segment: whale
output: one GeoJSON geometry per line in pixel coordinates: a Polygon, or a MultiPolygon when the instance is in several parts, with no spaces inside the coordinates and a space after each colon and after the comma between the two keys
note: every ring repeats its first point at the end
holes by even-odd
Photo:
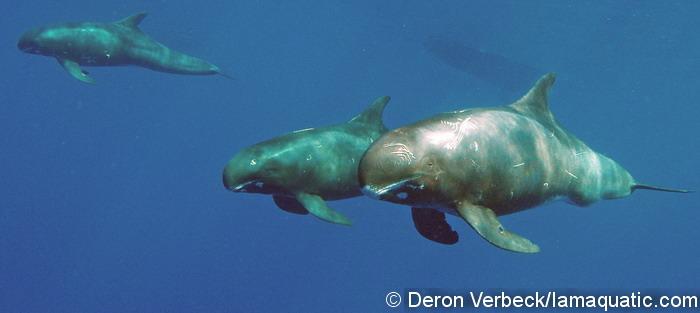
{"type": "Polygon", "coordinates": [[[198,75],[210,75],[219,74],[229,77],[220,68],[204,60],[173,50],[154,40],[137,27],[147,15],[144,11],[111,23],[84,22],[74,23],[66,23],[35,28],[24,33],[20,38],[17,45],[20,50],[26,53],[48,56],[56,58],[58,62],[71,76],[85,83],[95,83],[94,79],[80,66],[115,66],[134,65],[157,71],[177,74],[198,75]]]}
{"type": "Polygon", "coordinates": [[[362,195],[357,175],[360,159],[371,143],[387,130],[382,121],[382,114],[390,98],[385,96],[376,99],[365,111],[345,123],[324,127],[298,130],[248,147],[239,152],[228,162],[223,172],[223,181],[225,188],[234,192],[253,193],[271,195],[276,205],[286,212],[297,214],[311,214],[324,221],[342,225],[351,225],[350,219],[329,207],[325,201],[345,199],[362,195]]]}
{"type": "Polygon", "coordinates": [[[599,200],[623,198],[640,189],[685,193],[689,190],[657,187],[637,182],[628,171],[612,159],[595,151],[560,125],[549,108],[548,92],[555,80],[555,74],[549,73],[541,78],[524,96],[510,105],[486,108],[473,108],[443,113],[385,133],[371,145],[361,160],[358,173],[363,192],[372,198],[412,207],[412,217],[415,228],[425,238],[443,244],[455,244],[460,237],[446,220],[445,213],[460,217],[483,238],[497,247],[514,252],[533,253],[541,251],[539,246],[528,239],[506,229],[497,217],[532,208],[551,200],[562,198],[578,206],[587,206],[599,200]]]}
{"type": "Polygon", "coordinates": [[[517,96],[520,91],[520,87],[527,87],[527,82],[538,78],[540,74],[536,69],[529,65],[517,62],[503,55],[486,51],[475,45],[470,45],[466,43],[446,37],[436,36],[431,36],[423,41],[423,47],[433,56],[442,63],[476,78],[486,82],[496,87],[506,94],[512,94],[517,96]],[[522,82],[526,82],[524,86],[522,82]]]}

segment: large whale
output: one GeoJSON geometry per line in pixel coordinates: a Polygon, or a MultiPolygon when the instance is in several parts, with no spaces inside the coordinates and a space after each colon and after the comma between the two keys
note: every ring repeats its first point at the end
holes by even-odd
{"type": "Polygon", "coordinates": [[[363,154],[372,142],[387,130],[382,121],[382,113],[390,97],[379,97],[364,112],[345,123],[321,128],[300,130],[253,145],[241,151],[230,160],[223,172],[223,181],[226,188],[235,192],[270,194],[278,207],[290,213],[303,214],[311,213],[322,220],[337,224],[350,225],[350,220],[346,217],[328,207],[325,201],[343,199],[362,195],[357,176],[359,162],[363,154]]]}
{"type": "Polygon", "coordinates": [[[526,87],[529,81],[538,78],[540,74],[536,69],[528,65],[514,61],[505,56],[495,53],[488,52],[481,49],[477,46],[471,46],[456,40],[448,38],[435,36],[432,36],[423,41],[424,48],[443,63],[477,78],[487,82],[499,88],[507,94],[512,94],[517,97],[522,89],[526,87]]]}
{"type": "Polygon", "coordinates": [[[445,220],[445,213],[461,216],[477,233],[496,246],[512,251],[530,253],[539,252],[539,247],[527,239],[504,229],[497,216],[532,208],[554,198],[563,197],[580,206],[588,205],[598,200],[626,197],[639,188],[677,192],[688,191],[655,187],[638,183],[626,170],[613,160],[594,151],[559,125],[548,107],[547,93],[556,76],[547,74],[539,80],[529,92],[515,103],[503,107],[469,109],[446,113],[388,132],[373,143],[361,160],[358,176],[365,193],[374,198],[411,206],[414,224],[419,233],[430,240],[451,245],[458,241],[458,235],[445,220]]]}
{"type": "Polygon", "coordinates": [[[139,29],[138,25],[146,17],[146,13],[138,13],[113,23],[97,23],[93,22],[71,23],[40,27],[26,32],[21,37],[18,43],[18,48],[24,52],[29,53],[55,57],[65,70],[75,78],[83,82],[94,83],[93,78],[79,66],[105,66],[136,65],[158,71],[179,74],[202,75],[221,74],[226,76],[218,67],[203,60],[171,49],[152,39],[139,29]]]}

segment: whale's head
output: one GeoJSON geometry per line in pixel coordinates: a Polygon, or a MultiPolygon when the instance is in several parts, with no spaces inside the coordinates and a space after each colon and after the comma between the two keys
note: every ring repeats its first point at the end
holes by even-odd
{"type": "Polygon", "coordinates": [[[360,184],[365,195],[377,199],[405,205],[432,207],[444,207],[442,191],[443,160],[430,145],[425,142],[424,133],[420,128],[410,127],[403,127],[387,133],[374,142],[365,153],[360,163],[358,173],[360,184]]]}
{"type": "Polygon", "coordinates": [[[39,40],[41,32],[41,29],[34,29],[24,33],[20,38],[17,45],[18,49],[26,53],[35,54],[41,54],[42,49],[41,48],[41,41],[39,40]]]}
{"type": "Polygon", "coordinates": [[[53,56],[59,56],[71,52],[73,47],[76,43],[76,34],[81,34],[79,27],[76,27],[77,24],[63,24],[65,25],[46,26],[33,29],[26,32],[21,36],[17,43],[18,49],[26,53],[53,56]]]}
{"type": "Polygon", "coordinates": [[[59,40],[56,29],[51,28],[42,27],[26,31],[20,38],[17,45],[18,49],[26,53],[44,55],[52,55],[54,52],[56,44],[59,40]]]}
{"type": "Polygon", "coordinates": [[[246,148],[241,151],[230,160],[223,171],[223,181],[225,188],[234,192],[258,193],[263,194],[287,194],[290,187],[295,184],[295,175],[293,173],[295,166],[287,154],[291,152],[284,149],[280,149],[273,144],[263,143],[246,148]]]}

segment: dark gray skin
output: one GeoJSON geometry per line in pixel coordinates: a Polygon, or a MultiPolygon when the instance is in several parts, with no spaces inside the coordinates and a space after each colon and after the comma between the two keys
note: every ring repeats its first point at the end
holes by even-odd
{"type": "Polygon", "coordinates": [[[266,194],[272,195],[277,206],[290,213],[303,214],[311,213],[322,220],[343,225],[351,225],[349,219],[329,208],[324,201],[344,199],[359,196],[361,192],[357,177],[358,165],[363,154],[372,142],[387,130],[382,122],[382,113],[390,97],[380,97],[362,113],[346,123],[321,128],[301,130],[268,140],[249,147],[240,152],[230,160],[223,173],[224,186],[231,191],[266,194]]]}
{"type": "Polygon", "coordinates": [[[134,65],[169,73],[195,75],[206,75],[221,74],[225,76],[218,67],[201,59],[172,50],[158,42],[152,39],[138,28],[138,24],[145,18],[146,13],[139,13],[113,23],[96,23],[92,22],[76,23],[67,23],[50,26],[46,26],[31,30],[23,34],[18,43],[18,48],[27,53],[55,57],[62,66],[75,78],[86,83],[94,83],[93,79],[79,66],[113,66],[134,65]]]}
{"type": "Polygon", "coordinates": [[[369,196],[383,200],[411,206],[415,227],[425,238],[445,244],[455,244],[459,237],[445,220],[445,213],[460,216],[485,239],[498,247],[512,251],[530,253],[539,252],[539,247],[527,239],[505,230],[496,217],[534,207],[552,199],[563,197],[580,206],[585,206],[602,199],[613,199],[627,196],[636,189],[648,189],[677,192],[687,191],[638,184],[628,172],[613,160],[594,151],[559,125],[548,108],[547,93],[555,78],[552,73],[542,77],[525,96],[511,105],[492,108],[478,108],[445,113],[386,133],[369,148],[361,161],[359,175],[363,191],[369,196]]]}

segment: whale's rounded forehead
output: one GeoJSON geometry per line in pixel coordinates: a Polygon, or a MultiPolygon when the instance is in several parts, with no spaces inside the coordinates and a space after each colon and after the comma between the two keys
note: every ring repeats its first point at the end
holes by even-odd
{"type": "Polygon", "coordinates": [[[23,33],[18,41],[17,46],[19,49],[27,53],[40,53],[42,49],[41,48],[41,44],[39,40],[40,35],[44,30],[43,26],[39,28],[35,28],[27,31],[23,33]]]}
{"type": "Polygon", "coordinates": [[[228,162],[226,165],[226,169],[229,173],[248,172],[253,171],[255,166],[259,165],[260,162],[253,156],[248,153],[244,150],[234,155],[228,162]]]}
{"type": "Polygon", "coordinates": [[[28,30],[23,33],[20,38],[19,42],[21,43],[36,42],[37,37],[38,38],[46,31],[47,27],[36,27],[28,30]]]}
{"type": "Polygon", "coordinates": [[[20,38],[22,39],[20,40],[24,40],[36,37],[39,34],[44,31],[45,28],[43,27],[35,27],[37,28],[33,28],[24,32],[20,38]]]}
{"type": "Polygon", "coordinates": [[[240,151],[234,158],[240,165],[251,166],[251,167],[260,165],[263,163],[264,153],[264,149],[256,145],[245,148],[240,151]]]}
{"type": "Polygon", "coordinates": [[[293,161],[300,154],[304,154],[308,149],[303,145],[296,141],[281,140],[277,137],[248,146],[240,150],[233,158],[238,165],[255,166],[263,166],[270,162],[283,163],[288,163],[293,161]]]}
{"type": "Polygon", "coordinates": [[[361,182],[366,185],[379,186],[383,186],[401,179],[412,171],[411,169],[419,162],[421,157],[415,135],[414,129],[404,127],[386,133],[373,143],[365,153],[360,163],[359,174],[361,182]]]}

